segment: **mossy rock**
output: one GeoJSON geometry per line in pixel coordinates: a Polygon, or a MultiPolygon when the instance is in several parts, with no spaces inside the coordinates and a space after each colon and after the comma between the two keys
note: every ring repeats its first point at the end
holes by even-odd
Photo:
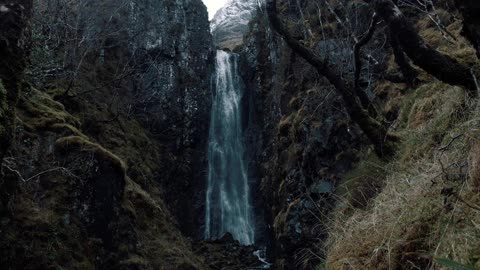
{"type": "Polygon", "coordinates": [[[25,125],[35,130],[45,130],[57,124],[62,124],[69,125],[73,127],[80,127],[80,122],[77,118],[66,112],[64,105],[57,101],[53,100],[51,96],[32,87],[30,94],[25,94],[19,106],[22,110],[21,113],[21,117],[25,125]]]}

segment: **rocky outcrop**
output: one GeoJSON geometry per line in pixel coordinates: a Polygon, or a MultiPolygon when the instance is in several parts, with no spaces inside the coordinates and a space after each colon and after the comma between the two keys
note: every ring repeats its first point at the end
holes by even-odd
{"type": "Polygon", "coordinates": [[[30,33],[30,23],[32,8],[32,1],[24,0],[26,1],[0,1],[0,23],[3,27],[0,31],[0,55],[2,55],[0,62],[0,161],[4,156],[11,143],[15,124],[15,109],[23,78],[23,74],[29,53],[30,33]]]}
{"type": "Polygon", "coordinates": [[[231,0],[226,3],[224,7],[217,12],[211,22],[211,29],[214,42],[218,48],[233,50],[243,44],[243,36],[248,30],[248,25],[250,21],[255,14],[256,10],[261,7],[262,0],[231,0]]]}

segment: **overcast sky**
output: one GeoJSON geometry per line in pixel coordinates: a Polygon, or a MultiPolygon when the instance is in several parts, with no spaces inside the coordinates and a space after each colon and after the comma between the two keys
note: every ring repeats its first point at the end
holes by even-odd
{"type": "Polygon", "coordinates": [[[203,0],[204,4],[207,6],[209,14],[209,19],[211,20],[215,14],[217,10],[224,6],[224,4],[228,1],[226,0],[203,0]]]}

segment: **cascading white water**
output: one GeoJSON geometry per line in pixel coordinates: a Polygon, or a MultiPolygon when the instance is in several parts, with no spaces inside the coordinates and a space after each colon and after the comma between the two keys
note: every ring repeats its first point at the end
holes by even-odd
{"type": "Polygon", "coordinates": [[[249,245],[254,243],[254,223],[251,209],[247,168],[245,158],[245,147],[242,139],[243,135],[241,123],[242,109],[240,104],[244,89],[237,68],[239,56],[219,50],[216,56],[216,93],[214,97],[212,107],[208,151],[208,177],[206,197],[205,239],[218,239],[228,232],[243,245],[249,245]]]}

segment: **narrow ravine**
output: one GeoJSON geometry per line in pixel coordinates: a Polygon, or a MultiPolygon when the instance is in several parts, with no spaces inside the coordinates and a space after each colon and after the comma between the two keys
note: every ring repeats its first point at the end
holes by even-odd
{"type": "Polygon", "coordinates": [[[244,91],[238,69],[238,55],[219,50],[216,55],[215,94],[212,105],[208,152],[208,172],[206,200],[205,233],[205,239],[220,239],[224,234],[229,233],[243,245],[250,245],[254,243],[255,232],[248,180],[247,165],[245,158],[245,148],[241,123],[242,111],[240,104],[244,91]]]}

